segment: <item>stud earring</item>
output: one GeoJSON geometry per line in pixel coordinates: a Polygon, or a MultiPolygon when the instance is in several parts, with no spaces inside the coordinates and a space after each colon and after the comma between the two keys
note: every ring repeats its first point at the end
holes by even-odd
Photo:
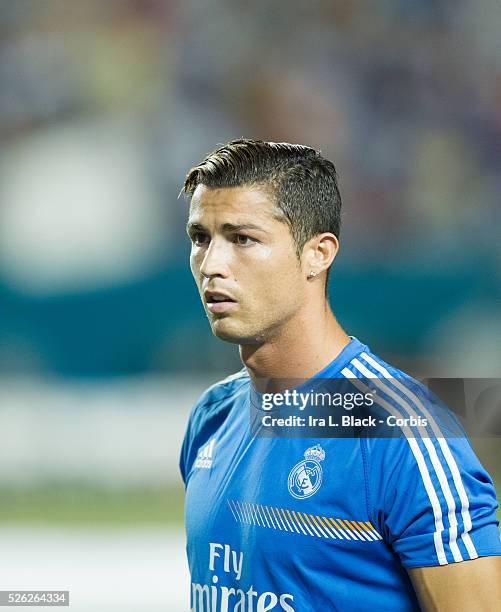
{"type": "Polygon", "coordinates": [[[308,275],[308,278],[313,278],[317,276],[317,272],[314,271],[310,271],[308,275]]]}

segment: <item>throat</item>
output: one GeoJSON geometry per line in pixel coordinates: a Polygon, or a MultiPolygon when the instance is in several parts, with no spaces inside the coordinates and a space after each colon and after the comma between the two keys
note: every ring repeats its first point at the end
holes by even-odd
{"type": "Polygon", "coordinates": [[[257,388],[262,387],[265,383],[268,389],[276,379],[278,387],[280,380],[301,381],[310,378],[323,369],[336,358],[351,340],[338,323],[332,314],[332,319],[318,334],[314,328],[309,334],[304,332],[305,327],[301,326],[293,337],[284,335],[259,344],[240,346],[240,356],[243,363],[246,367],[253,382],[257,388]]]}

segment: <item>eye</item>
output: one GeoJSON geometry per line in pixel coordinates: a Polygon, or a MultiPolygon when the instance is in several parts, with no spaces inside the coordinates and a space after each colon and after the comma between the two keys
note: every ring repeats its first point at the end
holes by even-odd
{"type": "Polygon", "coordinates": [[[237,245],[242,246],[250,246],[251,244],[256,242],[254,239],[249,236],[242,234],[236,234],[234,238],[234,241],[237,245]]]}
{"type": "Polygon", "coordinates": [[[196,246],[200,246],[206,244],[208,241],[208,235],[202,232],[194,232],[191,236],[192,241],[196,246]]]}

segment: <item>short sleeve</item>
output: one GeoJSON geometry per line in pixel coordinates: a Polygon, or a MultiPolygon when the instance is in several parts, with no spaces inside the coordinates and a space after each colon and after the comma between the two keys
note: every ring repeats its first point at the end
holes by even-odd
{"type": "Polygon", "coordinates": [[[399,558],[403,566],[408,568],[426,566],[443,565],[484,556],[501,555],[501,545],[496,510],[498,506],[492,480],[479,461],[465,437],[438,438],[417,436],[412,438],[384,439],[372,440],[371,469],[371,500],[375,517],[388,543],[399,558]]]}
{"type": "Polygon", "coordinates": [[[191,442],[191,422],[189,422],[184,437],[181,448],[179,462],[179,466],[182,480],[186,487],[187,482],[188,466],[188,462],[190,454],[191,442]]]}
{"type": "Polygon", "coordinates": [[[198,451],[220,427],[226,418],[231,407],[235,391],[239,386],[243,388],[248,380],[244,367],[242,370],[211,386],[202,394],[192,409],[180,453],[179,465],[183,483],[187,486],[198,451]]]}
{"type": "Polygon", "coordinates": [[[204,408],[207,400],[207,390],[199,398],[192,408],[183,440],[180,453],[179,464],[180,471],[183,482],[186,487],[194,460],[195,460],[198,447],[201,442],[199,439],[202,428],[204,408]]]}
{"type": "Polygon", "coordinates": [[[204,424],[207,415],[204,413],[207,406],[207,399],[208,393],[204,392],[193,407],[189,419],[180,452],[179,465],[181,475],[183,482],[186,488],[188,482],[191,470],[196,457],[197,451],[199,447],[204,441],[203,435],[205,431],[204,424]]]}

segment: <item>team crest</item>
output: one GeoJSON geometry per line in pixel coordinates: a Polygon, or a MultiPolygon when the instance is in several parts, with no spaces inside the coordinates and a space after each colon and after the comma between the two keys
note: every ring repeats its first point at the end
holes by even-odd
{"type": "Polygon", "coordinates": [[[306,450],[304,454],[305,459],[301,461],[294,466],[289,474],[288,481],[288,488],[291,495],[298,499],[304,499],[310,497],[316,493],[321,486],[323,473],[320,462],[324,460],[326,454],[319,444],[306,450]]]}

